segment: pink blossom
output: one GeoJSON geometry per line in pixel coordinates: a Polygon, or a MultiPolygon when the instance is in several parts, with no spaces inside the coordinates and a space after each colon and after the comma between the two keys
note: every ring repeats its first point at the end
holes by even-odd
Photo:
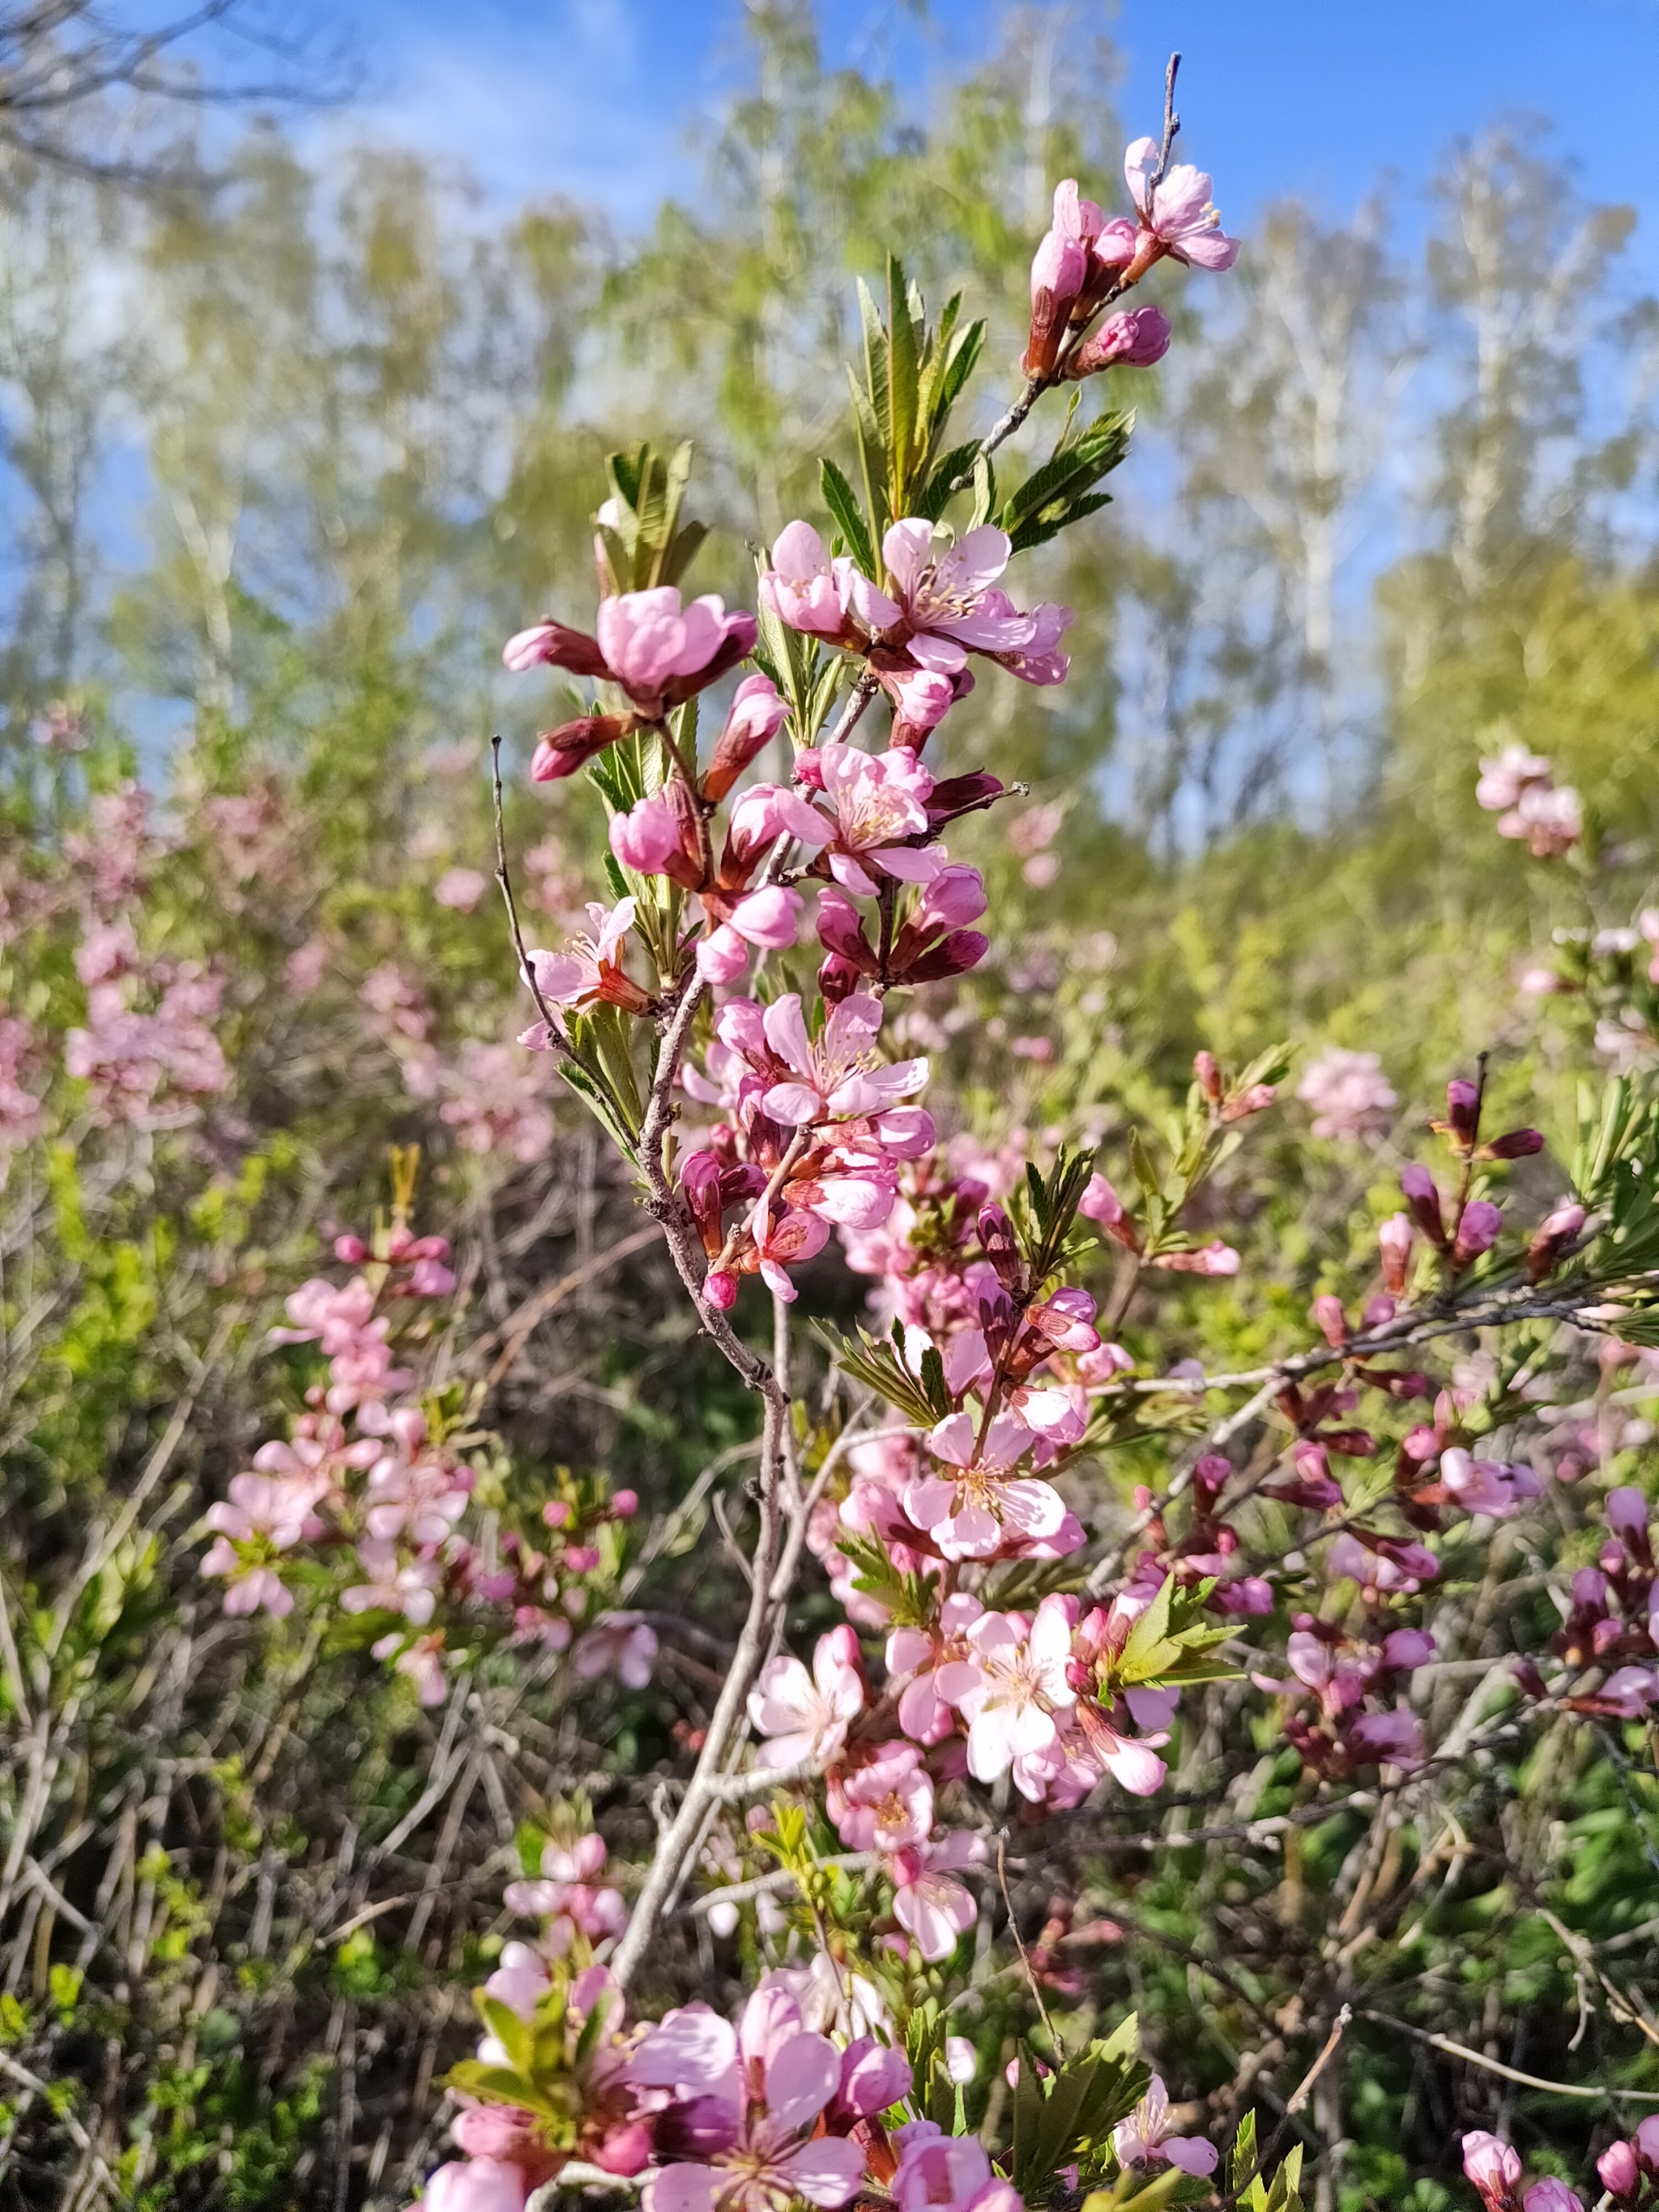
{"type": "Polygon", "coordinates": [[[430,1707],[444,1702],[447,1687],[444,1671],[444,1632],[439,1629],[405,1643],[402,1631],[393,1631],[370,1646],[372,1656],[382,1659],[395,1657],[395,1670],[410,1680],[422,1705],[430,1707]]]}
{"type": "Polygon", "coordinates": [[[1023,2212],[1021,2201],[1012,2187],[994,2175],[988,2154],[975,2136],[947,2136],[933,2121],[916,2120],[898,2130],[895,2139],[900,2147],[900,2163],[890,2188],[897,2212],[1023,2212]]]}
{"type": "Polygon", "coordinates": [[[1125,282],[1133,280],[1165,254],[1188,264],[1218,272],[1230,269],[1238,257],[1239,241],[1224,234],[1212,200],[1212,176],[1188,164],[1173,165],[1154,187],[1152,181],[1159,157],[1159,143],[1148,137],[1133,141],[1125,153],[1125,172],[1130,194],[1141,221],[1141,234],[1125,282]]]}
{"type": "Polygon", "coordinates": [[[830,1223],[818,1213],[781,1206],[770,1199],[763,1198],[750,1218],[748,1227],[762,1279],[778,1298],[792,1304],[799,1294],[787,1270],[805,1262],[821,1251],[830,1237],[830,1223]]]}
{"type": "Polygon", "coordinates": [[[479,871],[464,867],[453,867],[441,878],[434,887],[433,896],[437,903],[455,910],[471,912],[476,908],[487,886],[487,879],[479,871]]]}
{"type": "Polygon", "coordinates": [[[1627,1666],[1615,1669],[1595,1695],[1595,1706],[1625,1719],[1639,1719],[1659,1698],[1659,1674],[1646,1668],[1627,1666]]]}
{"type": "Polygon", "coordinates": [[[1522,744],[1508,744],[1495,759],[1480,759],[1481,775],[1475,789],[1476,804],[1486,811],[1503,812],[1515,808],[1526,791],[1536,786],[1548,787],[1553,781],[1552,763],[1547,757],[1531,754],[1522,744]]]}
{"type": "Polygon", "coordinates": [[[1645,1494],[1634,1486],[1621,1486],[1609,1492],[1605,1502],[1605,1515],[1608,1528],[1622,1538],[1635,1538],[1644,1543],[1649,1522],[1650,1508],[1645,1494]]]}
{"type": "Polygon", "coordinates": [[[1453,1445],[1441,1454],[1438,1468],[1439,1479],[1463,1510],[1495,1518],[1507,1518],[1526,1500],[1542,1494],[1543,1483],[1529,1467],[1473,1459],[1466,1449],[1453,1445]]]}
{"type": "Polygon", "coordinates": [[[710,799],[724,799],[740,774],[776,734],[787,719],[788,708],[770,678],[758,672],[744,678],[737,688],[729,714],[703,780],[704,793],[710,799]]]}
{"type": "Polygon", "coordinates": [[[1521,2159],[1510,2145],[1485,2130],[1470,2130],[1462,2137],[1463,2172],[1480,2195],[1489,2212],[1503,2212],[1511,2205],[1523,2172],[1521,2159]]]}
{"type": "Polygon", "coordinates": [[[830,562],[818,532],[803,520],[788,524],[772,546],[772,567],[761,574],[757,592],[763,605],[787,626],[810,635],[839,638],[849,627],[849,616],[855,615],[869,632],[882,631],[900,621],[902,610],[858,570],[849,556],[830,562]]]}
{"type": "Polygon", "coordinates": [[[810,1763],[823,1766],[842,1749],[851,1722],[863,1708],[866,1696],[855,1632],[850,1626],[842,1626],[820,1638],[815,1651],[811,1674],[795,1657],[782,1655],[768,1662],[748,1699],[749,1717],[757,1732],[769,1739],[757,1756],[763,1767],[786,1769],[810,1763]]]}
{"type": "Polygon", "coordinates": [[[591,1680],[605,1673],[614,1674],[626,1688],[639,1691],[648,1686],[659,1650],[659,1639],[653,1629],[635,1613],[622,1612],[603,1614],[577,1642],[572,1661],[579,1680],[591,1680]]]}
{"type": "MultiPolygon", "coordinates": [[[[931,1632],[910,1626],[896,1629],[889,1638],[885,1656],[890,1681],[903,1681],[897,1708],[900,1724],[908,1736],[923,1744],[939,1741],[951,1732],[951,1708],[938,1689],[938,1670],[948,1663],[968,1658],[966,1632],[984,1610],[980,1600],[968,1592],[955,1592],[943,1601],[937,1628],[931,1632]]],[[[843,1521],[853,1501],[849,1498],[841,1510],[843,1521]]]]}
{"type": "Polygon", "coordinates": [[[897,1850],[889,1866],[895,1888],[894,1913],[900,1924],[915,1940],[926,1962],[937,1963],[951,1955],[962,1935],[975,1924],[979,1911],[971,1893],[953,1877],[956,1871],[983,1861],[986,1849],[981,1838],[955,1831],[931,1843],[922,1840],[897,1850]]]}
{"type": "Polygon", "coordinates": [[[428,2178],[419,2202],[422,2212],[523,2212],[532,2187],[525,2172],[516,2165],[495,2159],[480,2157],[463,2161],[452,2161],[440,2167],[428,2178]]]}
{"type": "Polygon", "coordinates": [[[969,531],[952,546],[935,542],[935,526],[919,517],[893,523],[884,538],[884,557],[902,604],[909,656],[918,665],[950,676],[964,667],[969,649],[991,653],[1018,653],[1035,645],[1040,630],[1036,616],[1015,611],[1002,593],[988,597],[1010,558],[1011,542],[1006,533],[988,524],[969,531]]]}
{"type": "Polygon", "coordinates": [[[1024,1545],[1058,1534],[1066,1517],[1063,1501],[1049,1484],[1033,1478],[1012,1478],[1008,1473],[1030,1447],[1030,1433],[1023,1421],[1006,1414],[994,1418],[982,1443],[976,1442],[973,1420],[964,1411],[945,1418],[928,1435],[928,1448],[936,1458],[959,1471],[951,1477],[935,1473],[910,1482],[904,1493],[905,1510],[917,1526],[926,1529],[945,1558],[954,1559],[990,1557],[1006,1542],[1024,1545]]]}
{"type": "Polygon", "coordinates": [[[366,1490],[366,1525],[372,1538],[385,1540],[403,1535],[415,1544],[436,1544],[443,1540],[463,1513],[475,1481],[471,1469],[457,1468],[443,1458],[404,1459],[388,1455],[371,1468],[366,1490]]]}
{"type": "MultiPolygon", "coordinates": [[[[637,901],[630,896],[609,910],[596,902],[587,905],[592,934],[576,936],[562,954],[532,949],[527,957],[540,998],[554,1007],[578,1009],[589,1006],[604,994],[610,975],[620,970],[620,958],[637,912],[637,901]]],[[[537,1024],[520,1039],[533,1049],[548,1049],[544,1023],[537,1024]]]]}
{"type": "Polygon", "coordinates": [[[1154,2074],[1135,2112],[1113,2130],[1113,2147],[1121,2165],[1171,2165],[1193,2176],[1206,2176],[1214,2171],[1220,2154],[1206,2137],[1173,2135],[1167,2091],[1161,2077],[1154,2074]]]}
{"type": "Polygon", "coordinates": [[[1046,1753],[1059,1739],[1054,1713],[1069,1711],[1077,1700],[1068,1679],[1073,1619],[1063,1597],[1045,1597],[1027,1633],[1010,1615],[986,1613],[967,1632],[968,1658],[939,1669],[938,1692],[969,1720],[968,1767],[976,1780],[993,1782],[1018,1758],[1046,1753]]]}
{"type": "Polygon", "coordinates": [[[1416,1715],[1403,1706],[1385,1712],[1360,1714],[1347,1728],[1348,1742],[1371,1758],[1407,1768],[1421,1764],[1424,1757],[1424,1746],[1420,1724],[1416,1715]]]}
{"type": "Polygon", "coordinates": [[[439,1569],[433,1562],[413,1562],[400,1565],[394,1546],[368,1538],[358,1546],[357,1560],[368,1580],[343,1591],[339,1601],[343,1610],[353,1613],[380,1609],[402,1614],[415,1626],[422,1626],[430,1620],[435,1605],[434,1587],[439,1578],[439,1569]]]}
{"type": "Polygon", "coordinates": [[[485,1993],[526,2021],[533,2017],[540,2000],[553,1983],[547,1963],[539,1953],[523,1942],[511,1942],[502,1947],[500,1966],[484,1982],[485,1993]]]}
{"type": "Polygon", "coordinates": [[[313,1509],[331,1486],[328,1475],[321,1473],[292,1479],[246,1471],[232,1478],[228,1499],[211,1505],[204,1518],[218,1536],[200,1564],[204,1576],[228,1577],[223,1607],[228,1615],[246,1614],[263,1607],[278,1619],[291,1612],[295,1599],[264,1556],[319,1537],[324,1527],[313,1509]],[[241,1551],[243,1546],[257,1547],[251,1559],[241,1551]]]}
{"type": "Polygon", "coordinates": [[[1522,791],[1514,809],[1500,817],[1497,825],[1500,836],[1526,842],[1534,858],[1559,858],[1582,837],[1583,827],[1582,807],[1578,794],[1572,787],[1553,787],[1533,784],[1522,791]]]}
{"type": "Polygon", "coordinates": [[[880,886],[872,873],[917,884],[930,883],[945,866],[942,852],[903,842],[927,833],[930,823],[926,803],[934,788],[934,780],[908,748],[897,747],[875,757],[851,744],[829,744],[817,749],[816,762],[824,794],[833,810],[833,820],[818,813],[817,844],[829,844],[828,865],[836,881],[859,896],[875,896],[880,886]]]}
{"type": "Polygon", "coordinates": [[[763,1109],[773,1119],[791,1127],[884,1111],[920,1090],[927,1079],[928,1064],[925,1058],[883,1065],[872,1049],[882,1023],[882,1004],[872,997],[855,994],[834,1006],[817,1039],[809,1038],[798,993],[782,994],[765,1010],[763,1024],[766,1043],[796,1079],[773,1083],[763,1095],[763,1109]]]}
{"type": "Polygon", "coordinates": [[[800,894],[790,886],[763,886],[737,902],[726,921],[698,942],[696,955],[698,972],[706,980],[717,984],[732,981],[746,965],[750,945],[769,950],[788,950],[795,942],[804,907],[800,894]]]}
{"type": "Polygon", "coordinates": [[[705,2032],[702,2057],[680,2029],[685,2010],[647,2038],[629,2064],[632,2079],[648,2085],[672,2069],[677,2088],[719,2098],[731,2082],[734,2058],[740,2071],[742,2098],[732,2111],[725,2141],[708,2161],[674,2162],[655,2172],[644,2185],[643,2212],[783,2212],[796,2197],[823,2208],[842,2205],[856,2193],[866,2166],[862,2148],[845,2137],[811,2134],[819,2116],[837,2095],[842,2080],[842,2057],[830,2039],[803,2027],[799,2005],[783,1988],[764,1984],[749,1999],[730,2057],[725,2040],[705,2032]]]}
{"type": "Polygon", "coordinates": [[[933,1817],[933,1789],[914,1744],[897,1740],[882,1746],[873,1759],[845,1778],[837,1787],[834,1809],[842,1841],[848,1850],[892,1852],[923,1843],[931,1832],[933,1817]]]}
{"type": "Polygon", "coordinates": [[[678,588],[666,586],[607,598],[600,604],[595,625],[597,640],[611,673],[637,704],[654,709],[675,681],[707,674],[718,656],[727,667],[752,650],[757,635],[754,617],[740,611],[728,615],[719,595],[705,595],[684,606],[678,588]]]}
{"type": "Polygon", "coordinates": [[[1330,1045],[1306,1068],[1296,1095],[1313,1109],[1312,1134],[1323,1138],[1358,1138],[1385,1127],[1397,1103],[1396,1094],[1382,1073],[1379,1056],[1376,1053],[1352,1051],[1330,1045]]]}
{"type": "Polygon", "coordinates": [[[840,2087],[826,2119],[830,2133],[844,2132],[848,2124],[876,2116],[913,2093],[913,2069],[903,2051],[878,2043],[872,2036],[863,2034],[850,2043],[842,2055],[840,2087]]]}
{"type": "Polygon", "coordinates": [[[1523,2212],[1585,2212],[1581,2199],[1565,2183],[1553,2177],[1546,2177],[1527,2190],[1522,2199],[1523,2212]]]}

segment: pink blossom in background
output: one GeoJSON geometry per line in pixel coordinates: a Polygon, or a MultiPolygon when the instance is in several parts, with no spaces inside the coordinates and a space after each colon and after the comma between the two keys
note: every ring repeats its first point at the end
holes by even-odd
{"type": "Polygon", "coordinates": [[[1497,757],[1480,759],[1481,774],[1475,788],[1476,803],[1484,810],[1504,813],[1516,807],[1527,790],[1548,787],[1553,781],[1553,767],[1548,757],[1534,754],[1522,745],[1512,743],[1504,747],[1497,757]]]}
{"type": "Polygon", "coordinates": [[[1174,2133],[1167,2092],[1161,2077],[1154,2074],[1136,2111],[1113,2130],[1113,2147],[1123,2165],[1173,2165],[1184,2172],[1202,2178],[1214,2172],[1220,2157],[1216,2147],[1204,2136],[1174,2133]]]}
{"type": "Polygon", "coordinates": [[[11,1017],[0,1015],[0,1189],[4,1188],[11,1153],[30,1142],[39,1133],[41,1124],[42,1097],[24,1087],[21,1079],[35,1051],[35,1039],[27,1023],[11,1017]]]}
{"type": "Polygon", "coordinates": [[[1544,789],[1535,787],[1523,793],[1516,810],[1501,817],[1497,825],[1501,836],[1526,842],[1534,858],[1556,858],[1566,853],[1583,836],[1583,808],[1577,791],[1569,786],[1544,789]]]}
{"type": "Polygon", "coordinates": [[[541,1070],[512,1045],[468,1039],[462,1043],[455,1062],[440,1066],[439,1085],[447,1094],[438,1111],[464,1149],[478,1153],[504,1152],[524,1164],[542,1158],[553,1141],[554,1122],[541,1070]]]}
{"type": "Polygon", "coordinates": [[[488,878],[477,870],[463,867],[453,867],[447,871],[434,885],[433,896],[436,902],[451,909],[469,913],[477,907],[487,887],[488,878]]]}
{"type": "Polygon", "coordinates": [[[1377,1054],[1330,1046],[1324,1048],[1306,1069],[1295,1095],[1313,1109],[1312,1134],[1325,1138],[1358,1138],[1385,1128],[1399,1101],[1382,1072],[1377,1054]]]}
{"type": "Polygon", "coordinates": [[[579,1679],[592,1679],[602,1674],[614,1674],[625,1687],[636,1691],[645,1688],[651,1680],[659,1646],[655,1631],[635,1613],[617,1613],[601,1616],[581,1637],[575,1646],[573,1662],[579,1679]]]}
{"type": "Polygon", "coordinates": [[[206,1526],[216,1532],[216,1540],[201,1561],[199,1571],[207,1577],[228,1578],[222,1608],[230,1616],[250,1613],[262,1607],[278,1619],[291,1612],[295,1596],[258,1550],[252,1559],[245,1559],[239,1546],[258,1546],[261,1551],[282,1552],[323,1534],[323,1526],[313,1508],[331,1485],[326,1474],[295,1480],[246,1471],[231,1479],[228,1500],[212,1504],[204,1517],[206,1526]]]}

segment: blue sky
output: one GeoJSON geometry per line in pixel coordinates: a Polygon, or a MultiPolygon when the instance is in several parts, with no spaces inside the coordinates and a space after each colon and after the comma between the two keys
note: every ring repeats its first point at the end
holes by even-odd
{"type": "MultiPolygon", "coordinates": [[[[1295,191],[1340,214],[1387,168],[1419,187],[1450,137],[1518,109],[1547,113],[1595,198],[1632,201],[1648,234],[1659,234],[1659,0],[1121,0],[1115,8],[1073,0],[1076,20],[1109,27],[1127,58],[1121,108],[1133,130],[1154,126],[1164,58],[1172,45],[1182,49],[1183,150],[1212,170],[1229,228],[1244,228],[1265,199],[1295,191]]],[[[664,191],[696,191],[696,132],[743,68],[742,0],[335,0],[337,22],[356,27],[372,73],[364,108],[324,128],[402,139],[465,161],[496,202],[555,190],[605,204],[624,229],[644,221],[664,191]]],[[[826,49],[833,60],[897,66],[909,82],[962,68],[990,48],[1002,10],[987,0],[935,0],[921,20],[894,0],[821,0],[826,49]]],[[[1639,240],[1638,258],[1659,276],[1651,234],[1639,240]]]]}

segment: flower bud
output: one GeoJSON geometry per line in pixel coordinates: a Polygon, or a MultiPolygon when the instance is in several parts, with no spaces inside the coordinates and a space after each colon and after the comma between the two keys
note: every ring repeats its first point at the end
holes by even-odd
{"type": "MultiPolygon", "coordinates": [[[[1406,1290],[1407,1269],[1413,1239],[1413,1226],[1408,1214],[1397,1212],[1379,1225],[1378,1237],[1382,1273],[1388,1291],[1396,1297],[1406,1290]]],[[[1386,1318],[1392,1318],[1392,1310],[1386,1318]]]]}
{"type": "Polygon", "coordinates": [[[1488,1201],[1475,1199],[1466,1205],[1459,1221],[1452,1255],[1454,1267],[1465,1267],[1492,1248],[1502,1229],[1504,1218],[1500,1207],[1488,1201]]]}
{"type": "Polygon", "coordinates": [[[1312,1317],[1332,1348],[1339,1348],[1346,1342],[1349,1333],[1346,1316],[1340,1298],[1331,1294],[1324,1294],[1316,1299],[1310,1310],[1312,1317]]]}
{"type": "Polygon", "coordinates": [[[1579,2197],[1566,2184],[1553,2177],[1547,2177],[1527,2190],[1522,2199],[1523,2212],[1585,2212],[1579,2197]]]}
{"type": "Polygon", "coordinates": [[[1166,315],[1158,307],[1146,306],[1112,315],[1083,341],[1071,356],[1063,372],[1066,379],[1079,380],[1114,366],[1141,368],[1155,365],[1169,351],[1172,328],[1166,315]]]}
{"type": "Polygon", "coordinates": [[[530,764],[531,780],[538,782],[558,780],[569,776],[637,726],[632,716],[597,714],[582,717],[539,735],[530,764]]]}
{"type": "Polygon", "coordinates": [[[983,959],[989,949],[989,939],[979,932],[965,929],[954,931],[903,969],[896,979],[910,985],[941,981],[968,971],[983,959]]]}
{"type": "Polygon", "coordinates": [[[613,854],[622,865],[639,873],[649,875],[665,872],[670,861],[682,857],[679,823],[674,811],[662,796],[642,798],[629,812],[612,815],[608,827],[609,843],[613,854]]]}
{"type": "Polygon", "coordinates": [[[1080,294],[1089,270],[1089,253],[1081,241],[1051,228],[1040,242],[1030,271],[1031,309],[1027,346],[1022,364],[1028,377],[1047,377],[1053,372],[1073,304],[1080,294]]]}
{"type": "Polygon", "coordinates": [[[1613,2144],[1597,2161],[1596,2170],[1606,2189],[1613,2197],[1634,2197],[1640,2184],[1640,2171],[1633,2145],[1626,2140],[1613,2144]]]}
{"type": "Polygon", "coordinates": [[[744,678],[734,696],[732,709],[702,782],[704,795],[712,800],[726,797],[743,770],[781,729],[787,717],[788,708],[769,678],[758,672],[744,678]]]}
{"type": "Polygon", "coordinates": [[[611,672],[596,641],[589,635],[550,619],[514,635],[502,650],[502,661],[511,672],[523,673],[543,663],[557,665],[578,675],[608,679],[611,672]]]}
{"type": "Polygon", "coordinates": [[[1218,1103],[1223,1097],[1224,1086],[1219,1067],[1213,1055],[1206,1049],[1201,1049],[1195,1054],[1193,1064],[1195,1076],[1206,1099],[1212,1103],[1218,1103]]]}
{"type": "Polygon", "coordinates": [[[1463,2168],[1467,2177],[1476,2188],[1490,2212],[1505,2212],[1515,2202],[1514,2194],[1522,2179],[1522,2160],[1512,2147],[1486,2131],[1474,2130],[1464,2135],[1462,2142],[1463,2168]]]}
{"type": "Polygon", "coordinates": [[[1482,1148],[1482,1157],[1498,1160],[1509,1160],[1538,1154],[1545,1149],[1546,1140],[1540,1132],[1528,1127],[1506,1133],[1482,1148]]]}
{"type": "Polygon", "coordinates": [[[632,1519],[637,1514],[639,1502],[637,1493],[630,1488],[615,1492],[609,1501],[611,1515],[613,1518],[625,1520],[632,1519]]]}
{"type": "Polygon", "coordinates": [[[1467,1151],[1473,1146],[1477,1131],[1480,1107],[1480,1091],[1476,1085],[1463,1079],[1456,1079],[1449,1083],[1447,1090],[1447,1121],[1443,1127],[1459,1150],[1467,1151]]]}
{"type": "Polygon", "coordinates": [[[1020,1285],[1023,1271],[1010,1218],[1000,1206],[990,1205],[981,1210],[977,1225],[980,1243],[1004,1288],[1012,1289],[1020,1285]]]}
{"type": "Polygon", "coordinates": [[[860,989],[866,977],[860,968],[839,954],[831,954],[821,963],[817,977],[820,994],[828,1006],[837,1005],[860,989]]]}
{"type": "Polygon", "coordinates": [[[738,1286],[736,1276],[728,1270],[712,1270],[705,1278],[702,1288],[702,1297],[705,1304],[717,1312],[727,1312],[736,1302],[738,1286]]]}
{"type": "Polygon", "coordinates": [[[1401,1184],[1412,1214],[1419,1227],[1437,1249],[1444,1249],[1447,1241],[1438,1193],[1431,1176],[1425,1168],[1413,1164],[1401,1171],[1401,1184]]]}
{"type": "Polygon", "coordinates": [[[1585,1209],[1575,1201],[1565,1201],[1552,1211],[1534,1232],[1526,1255],[1525,1267],[1528,1282],[1538,1282],[1552,1272],[1562,1251],[1577,1237],[1586,1221],[1585,1209]]]}

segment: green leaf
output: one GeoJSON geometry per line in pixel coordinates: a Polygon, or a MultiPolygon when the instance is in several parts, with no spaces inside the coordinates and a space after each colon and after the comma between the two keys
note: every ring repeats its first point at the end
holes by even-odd
{"type": "Polygon", "coordinates": [[[837,522],[855,565],[866,576],[873,580],[877,573],[875,551],[867,521],[849,483],[835,462],[826,458],[821,462],[821,485],[825,504],[837,522]]]}

